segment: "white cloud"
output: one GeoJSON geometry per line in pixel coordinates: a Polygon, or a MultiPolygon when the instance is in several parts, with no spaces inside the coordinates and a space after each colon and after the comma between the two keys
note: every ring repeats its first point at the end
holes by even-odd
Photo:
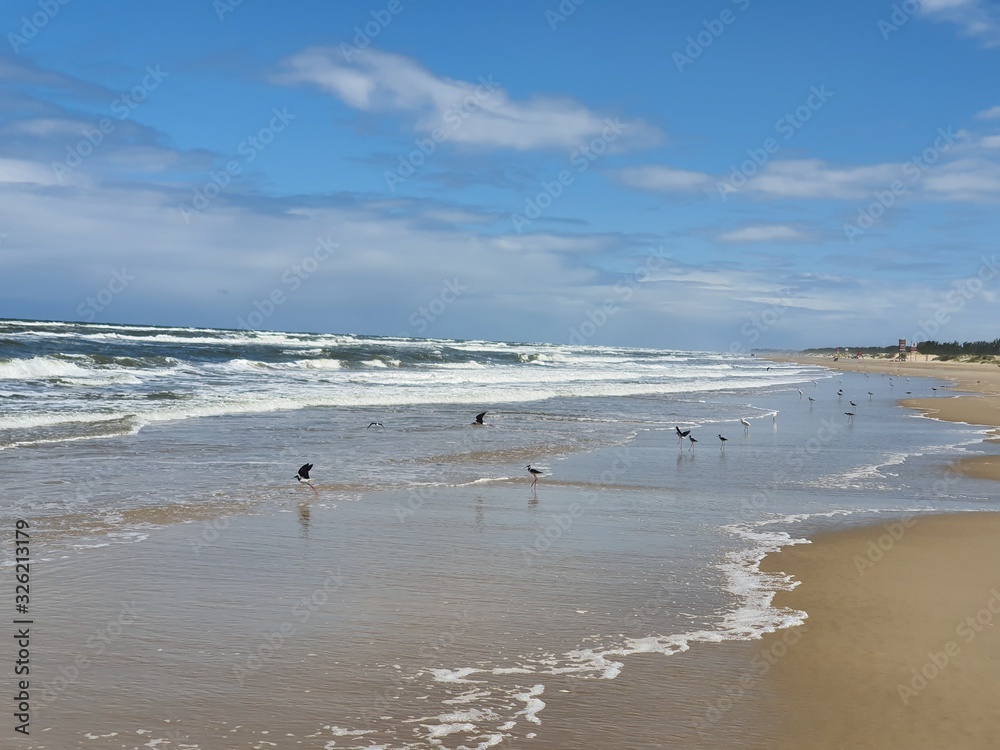
{"type": "Polygon", "coordinates": [[[995,149],[1000,148],[1000,135],[994,135],[981,138],[980,145],[984,148],[991,149],[995,149]]]}
{"type": "Polygon", "coordinates": [[[901,165],[891,164],[845,168],[836,168],[819,159],[773,161],[768,163],[761,169],[761,173],[747,183],[746,189],[772,197],[789,198],[847,199],[864,197],[874,187],[886,184],[901,176],[901,165]]]}
{"type": "Polygon", "coordinates": [[[931,195],[952,200],[958,200],[970,202],[995,202],[1000,200],[1000,163],[982,158],[971,157],[957,160],[930,171],[925,176],[923,182],[924,189],[931,195]]]}
{"type": "Polygon", "coordinates": [[[997,105],[982,111],[976,114],[976,119],[1000,119],[1000,105],[997,105]]]}
{"type": "Polygon", "coordinates": [[[678,191],[684,192],[706,188],[712,186],[712,177],[705,173],[675,169],[663,166],[651,165],[646,166],[622,169],[613,173],[621,183],[627,186],[641,190],[669,192],[678,191]]]}
{"type": "Polygon", "coordinates": [[[716,240],[724,242],[737,243],[802,240],[807,239],[807,235],[794,227],[788,225],[774,224],[763,224],[747,226],[740,229],[724,232],[716,236],[716,240]]]}
{"type": "Polygon", "coordinates": [[[16,159],[0,158],[0,183],[26,183],[40,185],[51,185],[57,182],[54,172],[45,166],[32,162],[16,159]]]}
{"type": "Polygon", "coordinates": [[[577,148],[604,134],[619,147],[624,139],[633,144],[648,145],[657,142],[662,135],[659,130],[641,121],[621,121],[612,116],[595,112],[572,99],[548,96],[537,96],[524,100],[511,99],[491,74],[482,74],[474,81],[457,80],[435,75],[410,58],[371,50],[353,53],[351,62],[338,50],[331,48],[311,48],[284,61],[287,72],[273,76],[271,81],[284,84],[313,84],[337,97],[353,108],[367,112],[396,112],[413,118],[415,130],[425,134],[442,131],[448,141],[469,145],[527,150],[546,148],[577,148]]]}
{"type": "Polygon", "coordinates": [[[951,23],[961,27],[963,35],[979,39],[988,47],[1000,45],[1000,14],[995,6],[981,0],[921,0],[918,13],[929,20],[951,23]]]}

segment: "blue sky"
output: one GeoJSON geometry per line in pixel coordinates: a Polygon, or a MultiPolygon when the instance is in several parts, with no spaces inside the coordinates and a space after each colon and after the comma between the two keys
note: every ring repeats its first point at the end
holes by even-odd
{"type": "Polygon", "coordinates": [[[890,343],[898,339],[995,339],[1000,297],[1000,6],[984,0],[824,4],[727,0],[692,4],[575,2],[443,3],[396,0],[362,3],[181,0],[168,4],[10,0],[0,19],[0,317],[604,344],[740,351],[763,347],[890,343]]]}

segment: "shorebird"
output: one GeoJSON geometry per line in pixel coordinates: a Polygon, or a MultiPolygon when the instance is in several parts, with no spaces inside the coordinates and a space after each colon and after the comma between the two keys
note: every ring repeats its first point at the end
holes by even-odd
{"type": "Polygon", "coordinates": [[[810,396],[808,399],[811,402],[815,402],[815,398],[814,398],[810,396]]]}
{"type": "Polygon", "coordinates": [[[484,418],[488,411],[484,411],[484,412],[477,414],[475,420],[472,424],[479,426],[485,426],[484,418]]]}
{"type": "Polygon", "coordinates": [[[689,452],[693,449],[694,444],[698,442],[698,440],[694,438],[695,437],[689,435],[688,438],[690,442],[689,452]]]}
{"type": "Polygon", "coordinates": [[[868,394],[870,398],[870,401],[874,394],[872,393],[874,392],[869,391],[868,390],[868,394]]]}
{"type": "Polygon", "coordinates": [[[308,485],[318,496],[318,492],[312,484],[310,480],[309,473],[313,467],[313,463],[306,463],[298,471],[296,476],[294,478],[300,483],[308,485]]]}
{"type": "Polygon", "coordinates": [[[679,427],[675,425],[675,430],[678,437],[680,442],[681,441],[690,434],[691,430],[682,431],[679,427]]]}
{"type": "Polygon", "coordinates": [[[853,412],[845,412],[844,414],[849,418],[848,422],[853,422],[853,417],[854,419],[855,413],[853,412]]]}
{"type": "Polygon", "coordinates": [[[796,389],[798,392],[800,399],[804,395],[802,390],[800,389],[796,389]]]}
{"type": "Polygon", "coordinates": [[[365,430],[372,428],[371,427],[375,426],[382,429],[384,431],[386,431],[384,425],[380,422],[376,421],[372,421],[365,430]]]}
{"type": "Polygon", "coordinates": [[[721,448],[724,452],[725,444],[727,442],[727,438],[719,434],[718,437],[720,440],[721,448]]]}
{"type": "Polygon", "coordinates": [[[843,391],[842,389],[838,389],[838,396],[841,397],[843,396],[843,391]]]}
{"type": "Polygon", "coordinates": [[[532,485],[530,486],[534,487],[542,473],[540,470],[531,467],[531,464],[527,465],[527,469],[529,473],[533,478],[532,485]]]}
{"type": "Polygon", "coordinates": [[[740,423],[744,426],[744,430],[745,434],[749,434],[750,425],[749,421],[748,421],[744,418],[740,418],[740,423]]]}
{"type": "Polygon", "coordinates": [[[857,407],[857,404],[854,402],[849,400],[849,404],[853,407],[857,407]]]}

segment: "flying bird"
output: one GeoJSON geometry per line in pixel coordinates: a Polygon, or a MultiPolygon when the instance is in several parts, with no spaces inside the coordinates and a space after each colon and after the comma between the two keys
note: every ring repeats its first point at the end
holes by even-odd
{"type": "Polygon", "coordinates": [[[675,425],[675,430],[679,440],[682,440],[689,435],[691,430],[682,431],[679,427],[675,425]]]}
{"type": "Polygon", "coordinates": [[[484,412],[477,414],[475,420],[472,424],[479,426],[485,426],[484,418],[488,411],[484,411],[484,412]]]}
{"type": "Polygon", "coordinates": [[[294,477],[299,483],[308,485],[318,497],[318,492],[312,484],[310,480],[309,473],[313,467],[313,463],[305,463],[298,471],[296,476],[294,477]]]}
{"type": "Polygon", "coordinates": [[[527,469],[529,473],[533,478],[532,485],[530,486],[534,487],[542,473],[540,470],[531,467],[531,464],[527,465],[527,469]]]}
{"type": "Polygon", "coordinates": [[[372,421],[365,430],[369,429],[374,426],[382,429],[382,431],[386,431],[384,425],[380,422],[376,421],[372,421]]]}

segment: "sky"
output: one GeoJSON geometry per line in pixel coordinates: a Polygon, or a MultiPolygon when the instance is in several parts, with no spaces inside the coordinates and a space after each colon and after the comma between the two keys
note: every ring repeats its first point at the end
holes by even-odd
{"type": "Polygon", "coordinates": [[[170,3],[6,0],[0,20],[0,317],[32,319],[629,346],[743,352],[753,349],[894,344],[897,340],[974,340],[1000,337],[1000,4],[980,0],[798,2],[791,0],[705,0],[695,3],[516,0],[496,4],[410,1],[266,3],[261,0],[174,0],[170,3]]]}

